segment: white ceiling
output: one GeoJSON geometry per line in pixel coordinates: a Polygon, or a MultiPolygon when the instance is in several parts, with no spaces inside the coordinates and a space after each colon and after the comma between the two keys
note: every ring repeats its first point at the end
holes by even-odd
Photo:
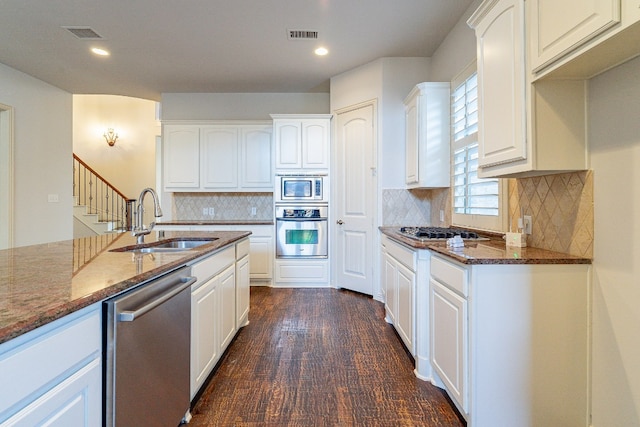
{"type": "Polygon", "coordinates": [[[107,0],[0,0],[0,62],[74,94],[116,94],[158,100],[162,92],[328,92],[329,78],[381,57],[430,57],[473,0],[107,0]],[[62,26],[90,27],[104,39],[99,41],[80,40],[62,26]],[[316,30],[320,33],[317,41],[287,40],[288,29],[316,30]],[[95,45],[111,51],[111,56],[104,58],[94,56],[88,49],[95,45]],[[312,51],[321,44],[331,51],[324,57],[316,57],[312,51]]]}

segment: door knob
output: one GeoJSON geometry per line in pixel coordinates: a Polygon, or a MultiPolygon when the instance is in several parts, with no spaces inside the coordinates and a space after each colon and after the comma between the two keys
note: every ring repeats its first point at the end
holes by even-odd
{"type": "Polygon", "coordinates": [[[337,220],[336,223],[339,225],[341,225],[345,223],[341,220],[337,220]]]}

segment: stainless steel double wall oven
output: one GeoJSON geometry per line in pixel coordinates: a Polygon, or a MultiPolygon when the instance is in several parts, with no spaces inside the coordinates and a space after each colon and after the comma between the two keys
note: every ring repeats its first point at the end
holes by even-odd
{"type": "Polygon", "coordinates": [[[276,258],[328,258],[328,177],[324,175],[278,175],[277,180],[275,213],[276,225],[276,258]]]}

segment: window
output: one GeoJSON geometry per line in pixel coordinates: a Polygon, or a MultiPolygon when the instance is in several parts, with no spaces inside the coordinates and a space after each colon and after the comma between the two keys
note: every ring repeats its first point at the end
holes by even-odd
{"type": "Polygon", "coordinates": [[[499,231],[503,231],[504,227],[502,211],[502,201],[507,198],[502,197],[502,181],[497,179],[482,179],[477,177],[478,159],[478,81],[474,62],[452,82],[453,91],[452,98],[452,221],[455,225],[499,231]]]}

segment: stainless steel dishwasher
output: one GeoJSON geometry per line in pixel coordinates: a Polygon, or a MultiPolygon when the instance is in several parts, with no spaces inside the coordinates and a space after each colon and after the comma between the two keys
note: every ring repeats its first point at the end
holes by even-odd
{"type": "Polygon", "coordinates": [[[106,426],[162,426],[175,427],[184,420],[188,421],[190,402],[190,286],[196,279],[190,276],[190,267],[184,267],[115,297],[105,301],[105,373],[105,384],[104,417],[106,426]]]}

